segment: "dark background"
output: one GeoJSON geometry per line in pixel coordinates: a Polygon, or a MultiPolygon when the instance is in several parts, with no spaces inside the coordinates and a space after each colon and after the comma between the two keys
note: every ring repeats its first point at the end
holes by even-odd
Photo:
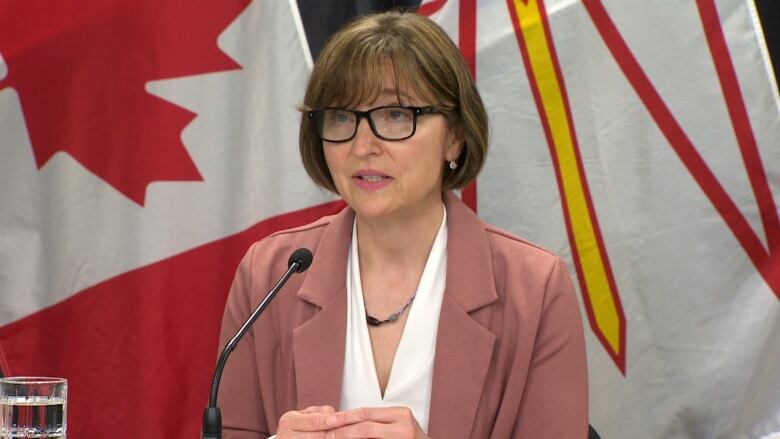
{"type": "Polygon", "coordinates": [[[775,79],[780,87],[777,73],[780,66],[780,1],[776,0],[756,0],[755,2],[763,29],[770,56],[775,74],[775,79]]]}

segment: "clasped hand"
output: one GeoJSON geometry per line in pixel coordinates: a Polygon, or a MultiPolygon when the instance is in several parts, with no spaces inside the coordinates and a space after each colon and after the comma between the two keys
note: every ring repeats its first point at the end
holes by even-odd
{"type": "Polygon", "coordinates": [[[300,411],[291,411],[286,413],[280,418],[276,439],[309,438],[336,439],[346,438],[365,439],[430,439],[422,430],[413,415],[410,409],[406,407],[382,407],[360,408],[338,412],[331,406],[313,406],[300,411]]]}

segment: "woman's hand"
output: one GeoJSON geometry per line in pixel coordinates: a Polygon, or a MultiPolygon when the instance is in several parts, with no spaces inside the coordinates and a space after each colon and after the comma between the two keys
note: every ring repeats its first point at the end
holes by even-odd
{"type": "Polygon", "coordinates": [[[378,439],[430,439],[422,430],[409,408],[405,407],[393,407],[385,408],[373,407],[371,408],[360,408],[336,413],[326,416],[325,423],[330,431],[324,436],[329,439],[363,439],[367,438],[378,439]]]}
{"type": "Polygon", "coordinates": [[[327,438],[326,433],[331,427],[325,424],[326,419],[335,413],[335,409],[330,406],[312,406],[300,411],[290,411],[283,414],[279,421],[276,436],[277,439],[310,438],[327,438]]]}

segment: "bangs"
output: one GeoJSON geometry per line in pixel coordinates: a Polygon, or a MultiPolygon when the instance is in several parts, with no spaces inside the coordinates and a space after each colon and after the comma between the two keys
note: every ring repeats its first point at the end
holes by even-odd
{"type": "Polygon", "coordinates": [[[324,75],[320,96],[316,96],[309,105],[315,108],[330,107],[339,107],[356,108],[362,104],[375,102],[386,89],[386,84],[393,84],[398,103],[402,105],[413,105],[410,100],[412,96],[432,104],[435,103],[433,94],[421,79],[418,64],[403,48],[391,41],[367,41],[349,52],[344,51],[326,62],[323,71],[328,73],[324,75]]]}

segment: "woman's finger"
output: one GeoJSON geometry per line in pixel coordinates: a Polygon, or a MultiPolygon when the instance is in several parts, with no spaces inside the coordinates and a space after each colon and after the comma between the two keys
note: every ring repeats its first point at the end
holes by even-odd
{"type": "Polygon", "coordinates": [[[392,424],[387,424],[368,421],[364,421],[343,426],[332,430],[325,435],[329,439],[364,439],[368,438],[377,439],[394,438],[403,439],[403,436],[393,433],[392,424]]]}
{"type": "Polygon", "coordinates": [[[278,432],[309,432],[324,431],[329,429],[325,422],[326,417],[331,416],[325,413],[312,412],[306,413],[302,411],[292,411],[284,414],[279,421],[278,432]]]}
{"type": "Polygon", "coordinates": [[[324,405],[320,406],[310,406],[300,411],[303,413],[321,413],[330,414],[335,413],[335,409],[331,406],[327,405],[324,405]]]}
{"type": "Polygon", "coordinates": [[[326,424],[331,428],[363,422],[391,423],[396,422],[403,422],[407,421],[416,425],[416,421],[410,409],[406,407],[363,407],[335,413],[326,417],[326,424]]]}

